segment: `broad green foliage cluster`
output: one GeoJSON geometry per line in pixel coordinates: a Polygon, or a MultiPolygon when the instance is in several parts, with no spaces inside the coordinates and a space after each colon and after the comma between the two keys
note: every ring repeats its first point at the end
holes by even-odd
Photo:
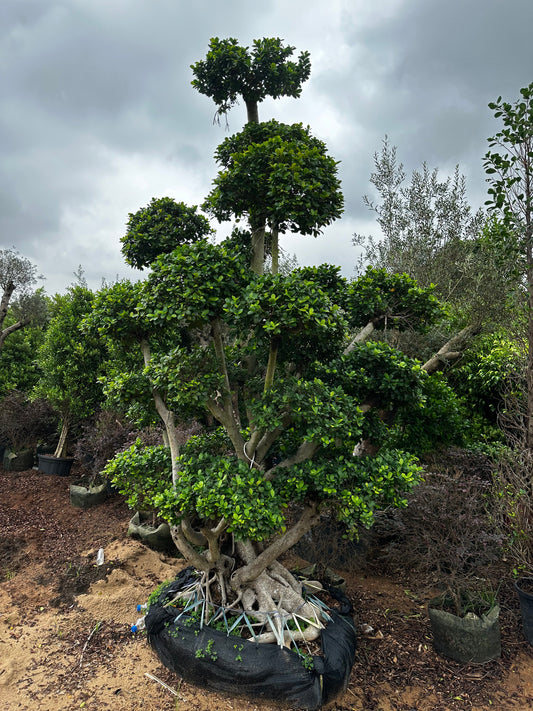
{"type": "MultiPolygon", "coordinates": [[[[11,390],[19,390],[25,392],[30,392],[40,379],[40,370],[36,362],[36,354],[43,341],[44,333],[42,325],[30,325],[11,334],[6,340],[0,355],[0,398],[11,390]]],[[[15,323],[15,317],[8,313],[5,323],[6,328],[15,323]]]]}
{"type": "Polygon", "coordinates": [[[466,354],[459,367],[452,373],[450,378],[456,392],[466,398],[468,402],[475,402],[487,418],[494,422],[499,409],[503,408],[506,397],[512,396],[514,390],[523,388],[526,357],[525,348],[512,338],[503,329],[493,333],[480,335],[466,354]]]}
{"type": "Polygon", "coordinates": [[[249,123],[238,135],[227,138],[214,155],[222,168],[214,182],[214,188],[205,201],[204,208],[220,221],[247,216],[253,229],[265,222],[271,227],[282,233],[289,231],[305,235],[318,235],[321,228],[339,217],[342,213],[343,199],[336,173],[336,162],[326,152],[325,144],[311,135],[309,129],[304,129],[299,123],[289,126],[272,121],[265,123],[249,123]]]}
{"type": "Polygon", "coordinates": [[[425,331],[443,315],[443,307],[433,293],[434,287],[422,289],[417,286],[415,281],[406,274],[390,273],[386,270],[368,267],[365,273],[350,284],[350,294],[347,307],[353,324],[373,322],[376,327],[395,329],[399,331],[410,329],[425,331]]]}
{"type": "Polygon", "coordinates": [[[299,97],[301,93],[301,85],[310,76],[310,66],[309,53],[303,51],[296,62],[289,60],[294,51],[294,47],[284,47],[280,38],[265,38],[253,41],[253,51],[239,45],[237,40],[233,38],[226,39],[212,38],[206,58],[192,65],[194,77],[192,84],[199,92],[213,99],[219,114],[225,113],[237,103],[240,95],[247,105],[259,103],[268,96],[275,98],[284,96],[299,97]]]}
{"type": "Polygon", "coordinates": [[[129,216],[128,231],[122,241],[124,257],[127,263],[136,268],[140,269],[149,265],[158,255],[173,251],[177,244],[193,243],[209,235],[212,231],[207,220],[204,216],[197,214],[197,207],[187,207],[184,203],[177,203],[170,198],[154,199],[147,207],[129,216]],[[138,250],[141,244],[143,249],[138,250]]]}

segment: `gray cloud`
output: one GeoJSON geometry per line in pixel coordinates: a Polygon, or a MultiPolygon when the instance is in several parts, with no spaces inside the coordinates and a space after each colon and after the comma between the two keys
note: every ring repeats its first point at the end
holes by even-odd
{"type": "MultiPolygon", "coordinates": [[[[485,189],[482,160],[487,138],[496,128],[486,104],[501,94],[512,100],[532,79],[533,51],[529,35],[533,17],[531,0],[382,0],[375,9],[364,0],[295,1],[267,0],[259,5],[245,0],[186,2],[182,0],[2,0],[0,7],[0,147],[3,152],[0,173],[0,248],[14,245],[46,275],[48,293],[64,290],[81,262],[92,286],[129,272],[122,263],[119,240],[128,215],[156,195],[169,194],[180,200],[199,203],[208,191],[216,169],[212,159],[216,144],[225,137],[224,126],[213,126],[214,106],[191,88],[190,64],[204,56],[210,36],[233,36],[248,45],[254,37],[277,36],[311,53],[313,72],[300,100],[266,101],[260,116],[310,124],[339,161],[346,199],[346,217],[328,229],[323,240],[287,239],[288,250],[296,251],[302,263],[329,261],[341,264],[348,275],[356,258],[350,234],[373,228],[360,198],[368,191],[372,157],[387,133],[409,171],[425,160],[447,172],[458,162],[469,181],[473,203],[483,202],[485,189]]],[[[230,130],[238,130],[244,120],[244,107],[236,107],[229,116],[230,130]]]]}

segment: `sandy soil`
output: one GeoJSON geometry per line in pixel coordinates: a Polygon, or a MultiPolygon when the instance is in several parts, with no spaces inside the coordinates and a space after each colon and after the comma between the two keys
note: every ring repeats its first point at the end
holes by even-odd
{"type": "MultiPolygon", "coordinates": [[[[137,618],[136,605],[143,602],[160,581],[172,578],[182,565],[181,561],[150,550],[125,535],[130,514],[119,495],[96,507],[82,512],[69,504],[69,483],[76,477],[47,477],[33,470],[20,473],[0,472],[0,708],[39,711],[142,711],[210,711],[230,709],[263,711],[283,708],[275,704],[212,694],[187,684],[163,668],[141,634],[133,634],[130,628],[137,618]],[[96,552],[103,546],[106,563],[96,566],[96,552]]],[[[533,709],[533,653],[521,634],[517,600],[510,582],[501,586],[502,659],[483,666],[463,665],[440,658],[433,652],[426,608],[428,593],[411,582],[374,575],[362,569],[353,572],[339,571],[347,579],[347,591],[354,604],[356,623],[370,625],[373,631],[360,637],[356,661],[346,693],[331,706],[338,711],[445,711],[449,709],[533,709]]]]}

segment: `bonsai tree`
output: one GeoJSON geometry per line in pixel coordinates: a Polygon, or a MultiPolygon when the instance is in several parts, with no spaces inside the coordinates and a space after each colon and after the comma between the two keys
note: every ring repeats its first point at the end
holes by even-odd
{"type": "Polygon", "coordinates": [[[88,288],[80,284],[70,287],[65,295],[55,295],[51,310],[52,316],[38,358],[39,365],[42,371],[42,377],[36,389],[36,393],[46,397],[54,406],[61,416],[61,430],[54,456],[61,457],[66,456],[67,438],[71,424],[93,414],[103,398],[102,387],[98,380],[106,354],[105,346],[95,334],[83,333],[80,329],[81,322],[90,310],[94,295],[88,288]]]}
{"type": "MultiPolygon", "coordinates": [[[[146,447],[137,442],[105,467],[134,507],[142,500],[170,524],[175,545],[199,573],[198,586],[207,601],[252,611],[268,628],[256,639],[266,642],[317,638],[322,624],[299,581],[279,560],[325,514],[337,517],[354,535],[359,525],[370,525],[379,506],[405,504],[405,494],[418,480],[419,467],[412,456],[389,446],[400,417],[416,416],[425,397],[424,383],[429,376],[419,363],[381,343],[364,341],[363,328],[386,318],[400,328],[426,328],[440,315],[440,308],[430,289],[420,289],[406,276],[397,297],[394,277],[372,272],[349,284],[332,265],[296,269],[286,275],[261,273],[266,251],[260,239],[252,244],[254,231],[262,220],[281,232],[288,229],[312,236],[341,213],[342,201],[334,161],[327,156],[325,146],[300,127],[269,123],[227,139],[216,153],[223,168],[206,203],[220,219],[241,216],[248,220],[248,230],[236,230],[218,245],[204,239],[179,239],[190,232],[181,212],[166,223],[176,247],[165,241],[164,252],[152,260],[145,282],[121,282],[98,292],[87,324],[116,346],[139,353],[138,367],[110,372],[105,383],[107,395],[147,404],[150,395],[167,433],[168,446],[146,447]],[[204,432],[181,444],[176,423],[193,417],[207,424],[204,432]],[[296,613],[309,623],[289,632],[286,624],[296,613]]],[[[127,260],[134,250],[138,264],[148,264],[153,252],[145,237],[159,218],[142,209],[146,230],[134,236],[130,227],[138,221],[131,215],[123,248],[127,260]]],[[[189,210],[187,220],[197,215],[189,210]]]]}

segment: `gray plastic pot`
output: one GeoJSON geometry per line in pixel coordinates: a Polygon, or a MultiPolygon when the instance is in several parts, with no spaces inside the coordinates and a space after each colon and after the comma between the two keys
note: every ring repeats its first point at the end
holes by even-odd
{"type": "Polygon", "coordinates": [[[92,486],[86,486],[80,483],[74,483],[70,485],[70,503],[75,507],[84,509],[89,508],[103,502],[107,498],[108,494],[107,481],[104,483],[92,486]]]}
{"type": "Polygon", "coordinates": [[[3,468],[7,471],[24,471],[32,468],[34,464],[35,456],[33,449],[24,449],[17,452],[13,452],[7,449],[5,449],[3,457],[3,468]]]}
{"type": "Polygon", "coordinates": [[[437,653],[463,663],[485,663],[501,657],[501,642],[499,622],[500,607],[496,605],[486,614],[479,617],[470,613],[463,617],[459,617],[443,610],[432,607],[430,602],[428,611],[433,637],[434,648],[437,653]]]}
{"type": "Polygon", "coordinates": [[[127,534],[133,538],[138,539],[152,549],[162,552],[177,554],[178,552],[171,535],[170,528],[167,523],[162,523],[156,526],[151,525],[147,522],[152,519],[152,514],[144,512],[136,512],[129,523],[127,534]]]}

